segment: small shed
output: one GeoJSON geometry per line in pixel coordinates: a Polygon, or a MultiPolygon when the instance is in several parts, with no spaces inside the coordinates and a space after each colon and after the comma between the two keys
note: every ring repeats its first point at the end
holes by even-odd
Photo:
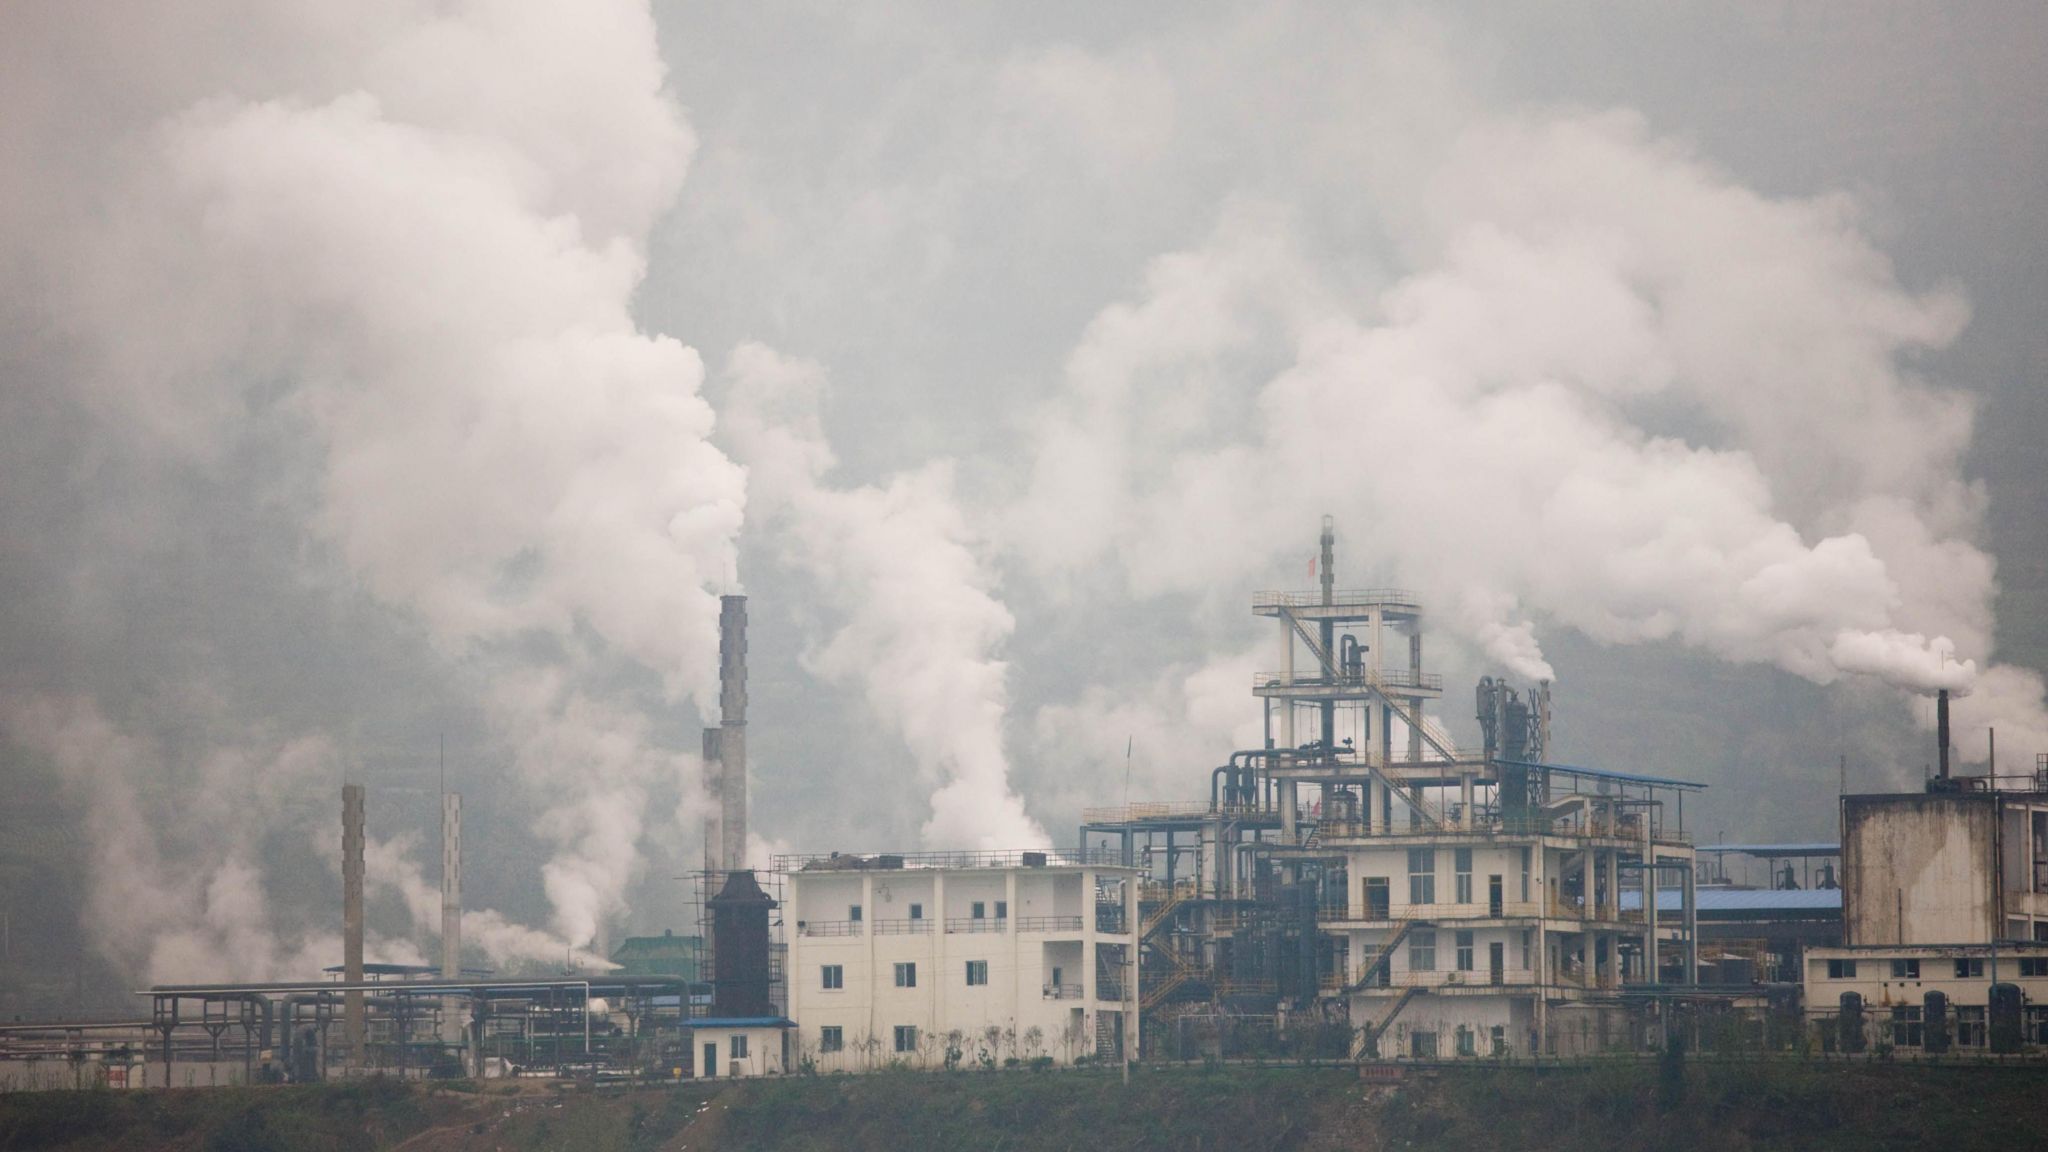
{"type": "Polygon", "coordinates": [[[701,1079],[758,1077],[783,1074],[787,1069],[787,1038],[795,1023],[779,1015],[753,1017],[712,1017],[691,1021],[696,1076],[701,1079]]]}

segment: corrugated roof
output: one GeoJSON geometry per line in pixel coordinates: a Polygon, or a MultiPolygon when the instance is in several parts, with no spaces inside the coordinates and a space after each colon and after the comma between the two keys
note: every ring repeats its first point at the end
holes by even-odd
{"type": "Polygon", "coordinates": [[[1840,844],[1831,842],[1735,845],[1723,844],[1697,846],[1696,851],[1700,853],[1734,853],[1762,857],[1786,858],[1832,856],[1840,855],[1840,844]]]}
{"type": "Polygon", "coordinates": [[[1703,791],[1707,785],[1695,782],[1572,765],[1499,759],[1498,763],[1562,773],[1590,778],[1703,791]]]}
{"type": "MultiPolygon", "coordinates": [[[[1841,889],[1759,889],[1701,888],[1696,890],[1696,903],[1700,913],[1786,912],[1797,911],[1820,912],[1839,912],[1842,905],[1841,889]]],[[[1659,889],[1657,905],[1659,913],[1677,913],[1681,906],[1681,892],[1674,888],[1659,889]]],[[[1621,894],[1621,909],[1628,911],[1639,911],[1642,905],[1640,890],[1624,890],[1621,894]]]]}

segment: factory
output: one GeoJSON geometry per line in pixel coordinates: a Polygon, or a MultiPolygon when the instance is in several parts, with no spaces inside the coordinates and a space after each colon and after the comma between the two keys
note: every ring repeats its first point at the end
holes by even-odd
{"type": "Polygon", "coordinates": [[[720,724],[703,732],[706,816],[696,931],[626,940],[610,973],[506,980],[462,966],[462,798],[441,796],[442,909],[438,966],[366,963],[363,896],[368,795],[355,783],[341,789],[343,957],[325,981],[152,986],[147,1020],[0,1027],[0,1067],[14,1083],[176,1086],[380,1075],[719,1078],[875,1070],[1282,1056],[1361,1061],[1566,1060],[1688,1046],[1932,1055],[2048,1051],[2048,757],[2028,776],[1951,776],[1941,694],[1941,768],[1922,793],[1843,796],[1840,843],[1694,845],[1685,819],[1700,783],[1565,761],[1552,750],[1552,687],[1481,677],[1471,697],[1478,746],[1458,747],[1440,717],[1446,686],[1425,664],[1427,610],[1415,592],[1339,587],[1334,526],[1325,517],[1312,590],[1255,592],[1249,608],[1275,631],[1274,667],[1247,684],[1265,739],[1186,772],[1190,795],[1084,810],[1073,849],[782,854],[748,868],[746,598],[720,600],[720,724]]]}
{"type": "Polygon", "coordinates": [[[1807,950],[1802,975],[1805,1009],[1825,1045],[1850,1054],[1878,1049],[1906,1055],[1940,1055],[1951,1051],[2006,1055],[2048,1049],[2048,756],[2038,756],[2031,774],[1997,775],[1995,760],[1983,776],[1951,774],[1947,691],[1937,698],[1938,770],[1921,793],[1844,796],[1841,803],[1842,943],[1807,950]]]}
{"type": "Polygon", "coordinates": [[[1425,607],[1413,592],[1337,588],[1334,526],[1324,518],[1315,591],[1256,593],[1251,610],[1278,625],[1278,671],[1257,673],[1250,689],[1264,707],[1265,746],[1237,751],[1212,773],[1209,802],[1136,804],[1084,813],[1082,852],[1110,849],[1146,871],[1140,896],[1141,1002],[1159,1054],[1233,1054],[1232,1037],[1315,1045],[1321,1055],[1396,1058],[1571,1056],[1641,1046],[1670,990],[1697,984],[1698,934],[1693,851],[1684,831],[1684,798],[1698,783],[1549,762],[1551,698],[1547,683],[1521,690],[1487,677],[1475,692],[1482,748],[1460,751],[1429,708],[1443,696],[1442,678],[1425,670],[1425,607]],[[1675,901],[1640,899],[1669,887],[1675,901]]]}

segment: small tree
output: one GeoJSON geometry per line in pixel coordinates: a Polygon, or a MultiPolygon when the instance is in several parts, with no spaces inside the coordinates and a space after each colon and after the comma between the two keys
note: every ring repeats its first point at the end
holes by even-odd
{"type": "Polygon", "coordinates": [[[958,1028],[946,1033],[943,1038],[943,1066],[948,1071],[956,1070],[964,1056],[965,1033],[958,1028]]]}
{"type": "Polygon", "coordinates": [[[852,1045],[861,1056],[863,1070],[872,1070],[881,1047],[881,1042],[878,1036],[871,1032],[862,1034],[852,1045]]]}
{"type": "MultiPolygon", "coordinates": [[[[1045,1040],[1045,1035],[1043,1030],[1040,1026],[1032,1025],[1025,1030],[1022,1036],[1024,1055],[1026,1059],[1035,1059],[1041,1054],[1045,1040]]],[[[1012,1030],[1012,1040],[1014,1045],[1015,1039],[1014,1030],[1012,1030]]]]}
{"type": "Polygon", "coordinates": [[[1065,1062],[1071,1064],[1075,1062],[1085,1036],[1085,1026],[1083,1016],[1076,1015],[1061,1029],[1060,1040],[1065,1062]]]}

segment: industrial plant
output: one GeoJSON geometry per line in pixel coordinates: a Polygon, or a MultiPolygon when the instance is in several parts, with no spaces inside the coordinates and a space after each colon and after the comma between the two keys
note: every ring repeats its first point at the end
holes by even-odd
{"type": "Polygon", "coordinates": [[[364,852],[371,799],[358,783],[341,788],[342,961],[321,981],[160,985],[137,991],[148,1016],[126,1021],[19,1023],[0,1028],[0,1068],[14,1085],[190,1086],[382,1076],[717,1078],[931,1067],[1285,1057],[1358,1062],[1537,1061],[1686,1049],[1918,1056],[2048,1054],[2048,755],[2023,774],[1952,775],[1946,690],[1937,699],[1939,768],[1921,793],[1843,796],[1839,843],[1696,844],[1685,818],[1695,782],[1564,762],[1552,749],[1553,688],[1490,677],[1451,693],[1426,663],[1428,608],[1418,592],[1340,587],[1334,525],[1323,519],[1314,589],[1255,593],[1249,608],[1275,631],[1275,666],[1246,685],[1263,715],[1264,742],[1186,768],[1186,795],[1086,809],[1071,850],[806,852],[748,868],[746,598],[721,598],[719,726],[703,731],[707,816],[694,931],[625,941],[608,971],[516,980],[462,967],[462,796],[442,794],[440,965],[375,964],[364,961],[364,852]],[[1446,698],[1470,701],[1481,743],[1459,748],[1440,719],[1446,698]]]}

